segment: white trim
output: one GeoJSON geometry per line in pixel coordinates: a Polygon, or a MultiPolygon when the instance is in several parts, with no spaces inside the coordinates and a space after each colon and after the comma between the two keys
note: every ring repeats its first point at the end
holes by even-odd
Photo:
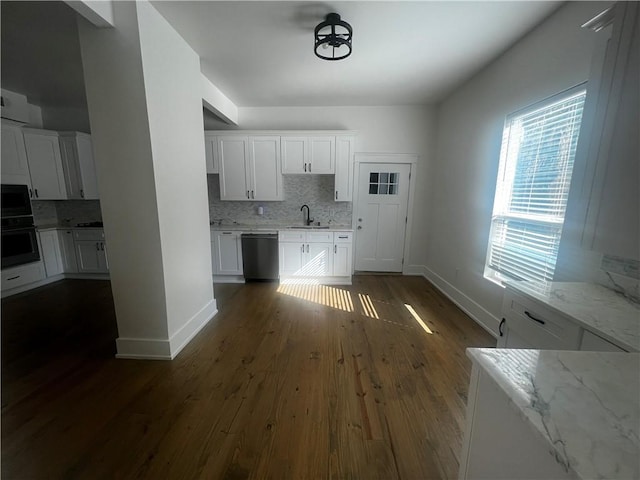
{"type": "Polygon", "coordinates": [[[198,312],[169,339],[121,338],[116,339],[117,353],[115,358],[124,359],[172,360],[180,353],[180,352],[197,334],[218,312],[216,300],[214,299],[208,303],[198,312]]]}
{"type": "MultiPolygon", "coordinates": [[[[355,263],[357,255],[356,241],[357,229],[356,213],[358,209],[359,181],[359,168],[361,163],[385,163],[406,164],[410,164],[409,194],[407,209],[407,222],[405,228],[405,242],[403,256],[405,261],[410,258],[411,254],[410,247],[413,222],[414,200],[416,187],[417,169],[417,165],[419,157],[417,154],[393,153],[370,153],[356,152],[354,155],[354,167],[352,219],[352,228],[354,232],[352,262],[352,271],[355,271],[355,263]]],[[[405,268],[403,263],[403,273],[405,268]]]]}
{"type": "Polygon", "coordinates": [[[336,276],[314,277],[285,276],[284,276],[280,278],[280,284],[285,285],[352,285],[352,276],[336,276]]]}
{"type": "Polygon", "coordinates": [[[499,337],[497,332],[500,319],[492,314],[483,307],[427,267],[424,267],[424,277],[459,308],[495,338],[499,337]],[[489,325],[494,325],[493,329],[489,325]]]}
{"type": "Polygon", "coordinates": [[[169,341],[170,345],[171,357],[173,360],[180,352],[199,332],[218,312],[216,299],[212,299],[184,325],[179,330],[174,333],[169,341]]]}
{"type": "Polygon", "coordinates": [[[241,284],[245,283],[244,276],[240,275],[212,275],[213,283],[228,284],[241,284]]]}

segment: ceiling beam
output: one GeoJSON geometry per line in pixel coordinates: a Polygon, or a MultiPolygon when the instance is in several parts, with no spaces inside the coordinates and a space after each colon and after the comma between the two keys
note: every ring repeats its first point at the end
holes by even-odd
{"type": "Polygon", "coordinates": [[[79,14],[97,27],[102,28],[110,28],[114,27],[114,21],[112,0],[69,0],[65,2],[79,14]]]}
{"type": "Polygon", "coordinates": [[[217,87],[203,74],[201,74],[201,82],[203,105],[206,109],[210,111],[227,123],[233,125],[238,125],[238,107],[217,87]]]}

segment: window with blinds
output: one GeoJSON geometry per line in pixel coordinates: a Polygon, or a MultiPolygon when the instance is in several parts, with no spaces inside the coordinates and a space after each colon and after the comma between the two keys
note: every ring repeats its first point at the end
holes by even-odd
{"type": "Polygon", "coordinates": [[[564,220],[586,91],[583,86],[564,93],[535,106],[507,117],[504,128],[485,273],[486,277],[499,281],[507,279],[524,280],[540,283],[552,282],[564,220]]]}

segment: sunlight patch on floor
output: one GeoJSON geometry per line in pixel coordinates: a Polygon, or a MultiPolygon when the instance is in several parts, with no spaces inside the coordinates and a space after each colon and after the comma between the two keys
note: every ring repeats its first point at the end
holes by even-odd
{"type": "Polygon", "coordinates": [[[306,283],[303,280],[294,282],[280,284],[276,292],[337,309],[348,312],[354,312],[353,302],[349,291],[329,286],[306,283]]]}
{"type": "Polygon", "coordinates": [[[408,304],[404,304],[404,305],[418,323],[425,331],[425,332],[429,334],[433,334],[432,330],[428,327],[415,310],[412,306],[408,304]]]}
{"type": "Polygon", "coordinates": [[[367,294],[358,294],[358,296],[362,306],[362,308],[366,316],[376,319],[380,319],[377,311],[369,295],[367,294]]]}

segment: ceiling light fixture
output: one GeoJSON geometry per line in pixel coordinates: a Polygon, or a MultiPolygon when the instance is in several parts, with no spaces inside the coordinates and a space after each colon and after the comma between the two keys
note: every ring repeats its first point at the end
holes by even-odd
{"type": "Polygon", "coordinates": [[[316,56],[322,59],[329,60],[340,60],[348,57],[352,51],[352,28],[350,24],[342,20],[339,14],[335,13],[329,13],[324,21],[317,25],[314,32],[315,38],[315,44],[314,49],[316,56]]]}

